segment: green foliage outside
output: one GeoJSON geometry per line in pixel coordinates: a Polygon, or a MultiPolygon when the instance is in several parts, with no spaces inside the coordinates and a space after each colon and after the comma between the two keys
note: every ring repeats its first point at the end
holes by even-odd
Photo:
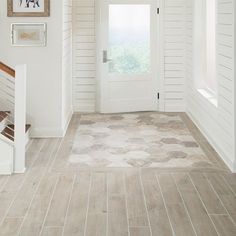
{"type": "Polygon", "coordinates": [[[139,44],[137,45],[119,45],[111,46],[109,52],[110,50],[109,58],[113,59],[112,60],[109,64],[109,72],[111,73],[128,74],[138,74],[145,73],[150,71],[150,49],[148,44],[139,44]]]}

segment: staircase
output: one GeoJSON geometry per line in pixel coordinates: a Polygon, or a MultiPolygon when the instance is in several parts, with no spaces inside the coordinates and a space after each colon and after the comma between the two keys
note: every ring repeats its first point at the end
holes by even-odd
{"type": "Polygon", "coordinates": [[[30,126],[26,124],[26,66],[22,65],[16,66],[15,70],[4,64],[5,63],[0,62],[0,174],[24,173],[25,169],[25,148],[26,144],[29,140],[29,136],[30,126]]]}

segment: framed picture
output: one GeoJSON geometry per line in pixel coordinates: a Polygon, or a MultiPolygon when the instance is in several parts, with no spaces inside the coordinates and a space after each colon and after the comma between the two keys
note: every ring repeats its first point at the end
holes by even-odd
{"type": "Polygon", "coordinates": [[[11,17],[46,17],[50,16],[50,0],[7,0],[8,2],[8,16],[11,17]]]}
{"type": "Polygon", "coordinates": [[[44,23],[15,23],[11,25],[12,39],[12,45],[15,46],[36,46],[41,47],[46,46],[46,24],[44,23]]]}

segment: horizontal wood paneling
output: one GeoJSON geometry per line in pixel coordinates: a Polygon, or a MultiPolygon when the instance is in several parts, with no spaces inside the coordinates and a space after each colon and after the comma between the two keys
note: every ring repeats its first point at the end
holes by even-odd
{"type": "Polygon", "coordinates": [[[164,0],[164,36],[164,82],[164,107],[165,111],[185,111],[185,17],[185,0],[164,0]]]}
{"type": "Polygon", "coordinates": [[[95,78],[96,74],[95,67],[96,46],[95,41],[95,4],[94,0],[73,0],[73,7],[73,105],[75,111],[90,112],[95,111],[96,89],[96,83],[95,78]]]}
{"type": "Polygon", "coordinates": [[[218,105],[217,107],[212,104],[198,92],[196,88],[193,73],[193,42],[192,38],[193,28],[193,15],[194,9],[193,0],[187,0],[186,9],[186,57],[187,102],[187,110],[197,124],[206,135],[213,145],[215,149],[219,152],[226,163],[233,169],[234,155],[235,150],[234,147],[235,138],[234,131],[234,104],[235,106],[234,97],[234,20],[233,14],[234,4],[233,0],[217,0],[217,46],[216,50],[218,93],[218,105]]]}

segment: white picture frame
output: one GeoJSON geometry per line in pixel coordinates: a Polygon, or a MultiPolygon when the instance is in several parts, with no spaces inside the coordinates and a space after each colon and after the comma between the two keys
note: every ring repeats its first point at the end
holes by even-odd
{"type": "Polygon", "coordinates": [[[35,47],[45,47],[46,45],[46,36],[47,27],[46,23],[14,23],[12,24],[11,25],[11,42],[12,46],[16,46],[35,47]]]}

